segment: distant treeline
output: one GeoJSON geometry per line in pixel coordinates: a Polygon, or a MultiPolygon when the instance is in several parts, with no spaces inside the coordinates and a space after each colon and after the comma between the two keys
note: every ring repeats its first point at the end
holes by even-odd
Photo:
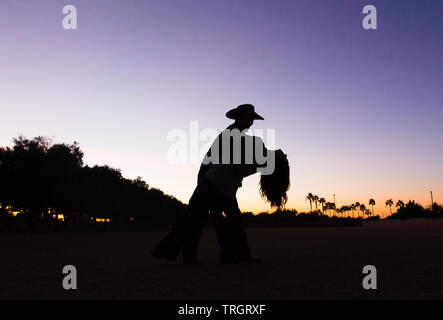
{"type": "MultiPolygon", "coordinates": [[[[369,199],[368,204],[373,210],[368,209],[364,203],[356,202],[349,205],[343,205],[337,208],[334,202],[327,202],[324,197],[320,197],[311,193],[307,193],[306,199],[310,204],[311,209],[310,214],[319,215],[329,215],[333,217],[336,217],[353,218],[369,220],[377,220],[381,218],[373,212],[376,202],[373,198],[369,199]],[[313,210],[313,203],[315,206],[315,210],[313,210]],[[321,205],[321,211],[319,208],[321,205]]],[[[443,217],[443,207],[440,205],[434,202],[430,208],[425,208],[413,200],[409,200],[406,204],[403,200],[399,200],[395,203],[392,199],[388,199],[385,203],[386,207],[389,207],[390,215],[386,218],[391,219],[426,218],[443,217]],[[393,213],[392,209],[393,206],[398,208],[397,212],[393,213]]],[[[303,216],[303,213],[298,214],[303,216]]]]}
{"type": "MultiPolygon", "coordinates": [[[[51,228],[60,225],[73,229],[95,227],[99,225],[105,229],[120,228],[126,226],[145,229],[158,225],[174,225],[186,212],[186,205],[172,196],[165,194],[160,190],[151,187],[139,177],[133,180],[124,178],[119,170],[104,166],[89,167],[83,164],[83,153],[76,142],[70,145],[62,143],[55,144],[49,139],[42,137],[27,139],[22,136],[15,139],[12,147],[0,147],[0,227],[11,222],[26,223],[32,226],[46,224],[51,228]]],[[[291,225],[295,223],[303,225],[360,225],[362,220],[379,220],[379,216],[374,214],[373,208],[376,200],[369,200],[372,211],[358,201],[354,204],[337,208],[334,203],[328,203],[324,199],[309,193],[306,199],[310,201],[311,213],[300,213],[293,209],[281,209],[271,213],[265,212],[255,215],[250,212],[244,212],[243,217],[246,225],[291,225]],[[316,205],[321,204],[321,211],[316,205]]],[[[397,219],[439,217],[443,217],[443,207],[435,203],[428,210],[414,201],[404,202],[400,200],[396,203],[397,211],[387,218],[397,219]]],[[[392,210],[394,203],[390,198],[385,204],[392,210]]]]}
{"type": "Polygon", "coordinates": [[[106,219],[113,221],[132,221],[143,220],[155,223],[173,223],[185,212],[186,206],[174,197],[165,194],[160,190],[151,187],[139,177],[133,180],[122,177],[120,170],[111,168],[107,166],[97,166],[91,167],[83,165],[83,153],[76,142],[70,145],[66,144],[54,144],[49,139],[42,137],[27,139],[21,136],[15,139],[12,147],[0,147],[0,217],[12,213],[18,217],[24,217],[33,224],[37,222],[59,220],[61,216],[64,222],[69,221],[74,225],[78,222],[87,220],[106,219]]]}

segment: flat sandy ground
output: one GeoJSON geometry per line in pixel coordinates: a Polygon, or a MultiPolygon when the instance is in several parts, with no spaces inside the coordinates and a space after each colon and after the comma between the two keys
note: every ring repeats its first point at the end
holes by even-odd
{"type": "Polygon", "coordinates": [[[205,229],[201,241],[199,256],[206,263],[201,266],[188,266],[152,258],[147,252],[164,236],[166,231],[139,232],[55,233],[0,233],[0,299],[20,298],[35,299],[299,299],[443,299],[443,219],[437,220],[382,221],[365,223],[362,227],[322,228],[249,228],[247,232],[253,253],[266,259],[260,264],[221,265],[218,261],[218,247],[213,229],[205,229]],[[62,287],[62,267],[69,264],[76,265],[78,273],[78,290],[65,291],[62,287]],[[362,286],[362,267],[371,264],[376,266],[378,274],[378,290],[365,291],[362,286]]]}

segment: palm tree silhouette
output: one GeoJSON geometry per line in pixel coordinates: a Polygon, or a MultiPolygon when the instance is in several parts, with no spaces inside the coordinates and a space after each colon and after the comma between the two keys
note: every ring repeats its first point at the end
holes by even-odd
{"type": "Polygon", "coordinates": [[[366,210],[366,206],[364,204],[360,204],[360,210],[362,213],[362,219],[364,219],[364,215],[366,210]]]}
{"type": "Polygon", "coordinates": [[[348,219],[350,216],[349,211],[351,211],[351,206],[350,205],[346,205],[346,210],[348,219]]]}
{"type": "Polygon", "coordinates": [[[337,209],[338,211],[339,212],[343,215],[345,214],[345,206],[344,205],[337,209]]]}
{"type": "Polygon", "coordinates": [[[389,206],[391,215],[392,215],[392,206],[394,203],[392,199],[388,199],[390,200],[386,200],[385,204],[387,205],[385,206],[389,206]]]}
{"type": "Polygon", "coordinates": [[[352,205],[351,203],[352,218],[355,218],[354,211],[355,210],[357,209],[357,205],[358,204],[354,203],[352,205]]]}
{"type": "Polygon", "coordinates": [[[358,202],[355,203],[355,208],[357,212],[357,219],[359,216],[359,214],[357,210],[361,209],[360,208],[360,205],[362,205],[358,202]]]}
{"type": "Polygon", "coordinates": [[[368,208],[365,212],[365,213],[368,217],[368,219],[371,214],[371,212],[368,208]]]}
{"type": "Polygon", "coordinates": [[[322,213],[324,213],[324,207],[326,202],[325,198],[322,197],[318,200],[322,207],[322,213]]]}
{"type": "MultiPolygon", "coordinates": [[[[329,211],[330,210],[336,211],[336,205],[334,203],[330,202],[328,202],[329,211]]],[[[335,216],[334,211],[332,214],[333,218],[335,216]]]]}
{"type": "Polygon", "coordinates": [[[306,200],[308,200],[310,204],[310,210],[312,214],[312,203],[314,199],[314,197],[312,193],[308,193],[307,198],[306,196],[306,200]]]}
{"type": "Polygon", "coordinates": [[[348,207],[346,205],[342,205],[344,206],[340,207],[340,209],[339,209],[342,214],[345,215],[348,210],[348,207]]]}
{"type": "Polygon", "coordinates": [[[327,213],[327,215],[330,215],[330,211],[332,207],[332,203],[330,202],[326,202],[325,206],[327,213]]]}
{"type": "Polygon", "coordinates": [[[402,200],[398,200],[396,204],[396,207],[401,208],[402,208],[406,205],[405,204],[402,200]]]}
{"type": "Polygon", "coordinates": [[[373,206],[372,207],[372,215],[374,215],[374,206],[376,203],[376,201],[375,200],[371,198],[369,201],[369,205],[373,206]]]}
{"type": "Polygon", "coordinates": [[[316,195],[313,196],[313,201],[315,205],[316,211],[318,210],[318,205],[319,197],[316,195]]]}

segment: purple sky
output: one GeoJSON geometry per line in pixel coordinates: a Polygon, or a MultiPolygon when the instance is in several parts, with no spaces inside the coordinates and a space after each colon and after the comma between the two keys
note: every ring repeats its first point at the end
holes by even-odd
{"type": "MultiPolygon", "coordinates": [[[[433,189],[435,201],[443,202],[442,138],[443,102],[443,1],[361,1],[231,0],[215,1],[29,1],[1,0],[0,5],[0,145],[11,145],[12,137],[22,134],[29,137],[45,134],[58,142],[80,141],[88,165],[106,163],[122,169],[124,175],[131,178],[140,175],[150,184],[187,202],[195,186],[198,165],[172,165],[167,162],[167,133],[174,128],[188,129],[190,120],[198,120],[200,128],[224,129],[230,122],[223,116],[228,109],[242,103],[253,103],[266,120],[255,124],[253,128],[276,129],[276,144],[286,152],[291,163],[292,185],[288,206],[303,210],[310,206],[305,200],[306,193],[313,192],[331,201],[335,193],[338,206],[357,201],[365,203],[372,197],[377,201],[376,211],[385,213],[385,199],[415,199],[426,205],[430,204],[429,191],[433,189]],[[76,5],[78,12],[78,30],[65,31],[62,27],[62,7],[67,4],[76,5]],[[365,31],[362,27],[362,7],[367,4],[376,5],[378,12],[378,30],[365,31]]],[[[270,210],[257,193],[258,175],[247,179],[238,194],[241,210],[270,210]]]]}

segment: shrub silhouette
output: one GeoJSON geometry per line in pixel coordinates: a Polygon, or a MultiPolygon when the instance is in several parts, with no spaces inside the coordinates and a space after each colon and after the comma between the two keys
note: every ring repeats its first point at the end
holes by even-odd
{"type": "Polygon", "coordinates": [[[392,217],[397,218],[415,218],[424,217],[425,215],[425,210],[423,206],[411,200],[403,206],[398,208],[397,212],[392,215],[392,217]]]}

